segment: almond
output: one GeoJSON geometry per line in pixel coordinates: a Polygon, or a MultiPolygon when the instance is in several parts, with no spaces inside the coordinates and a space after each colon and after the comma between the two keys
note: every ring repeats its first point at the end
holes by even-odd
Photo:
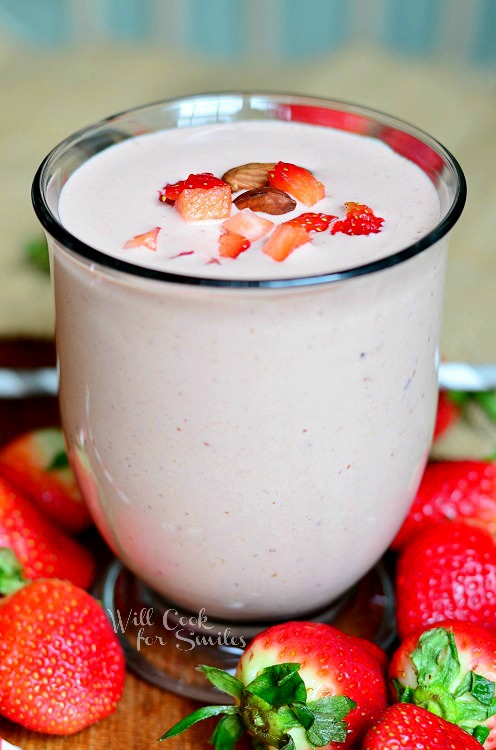
{"type": "Polygon", "coordinates": [[[241,210],[248,208],[256,212],[262,212],[273,215],[278,215],[286,213],[296,208],[296,201],[283,191],[276,188],[268,187],[261,187],[246,191],[237,197],[234,202],[238,209],[241,210]]]}
{"type": "Polygon", "coordinates": [[[229,184],[234,192],[268,186],[269,184],[268,175],[268,171],[274,169],[276,165],[275,163],[249,163],[232,168],[223,175],[222,180],[229,184]]]}

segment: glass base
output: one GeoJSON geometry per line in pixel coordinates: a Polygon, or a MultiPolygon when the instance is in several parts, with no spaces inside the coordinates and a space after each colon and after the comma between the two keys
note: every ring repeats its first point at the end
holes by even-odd
{"type": "MultiPolygon", "coordinates": [[[[97,595],[106,611],[123,648],[129,668],[142,678],[154,685],[188,698],[210,703],[229,703],[230,699],[210,685],[196,667],[201,664],[217,667],[233,673],[244,647],[263,629],[275,622],[247,623],[210,620],[202,609],[199,613],[187,612],[150,589],[122,565],[119,560],[115,560],[109,567],[99,583],[97,595]]],[[[384,564],[380,562],[352,589],[325,608],[297,619],[332,624],[347,633],[369,639],[386,650],[391,646],[395,638],[394,595],[391,580],[384,564]]]]}

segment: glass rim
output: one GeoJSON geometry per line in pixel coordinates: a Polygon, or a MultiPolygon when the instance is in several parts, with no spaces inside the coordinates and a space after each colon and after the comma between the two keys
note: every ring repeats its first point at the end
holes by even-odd
{"type": "Polygon", "coordinates": [[[96,266],[103,272],[117,272],[124,275],[164,282],[197,286],[240,288],[288,288],[330,283],[366,275],[391,268],[417,255],[435,244],[447,234],[458,220],[465,204],[467,192],[465,176],[456,158],[437,140],[421,129],[401,119],[378,110],[341,100],[287,93],[276,93],[265,91],[225,91],[173,97],[128,109],[99,120],[71,134],[52,149],[39,166],[33,181],[31,194],[34,210],[44,230],[68,252],[83,261],[96,266]],[[66,229],[50,209],[46,198],[47,174],[52,166],[72,147],[96,131],[127,116],[170,105],[207,99],[218,100],[231,97],[264,99],[268,102],[291,105],[322,106],[365,117],[370,121],[379,121],[400,131],[411,135],[435,151],[456,178],[455,194],[447,211],[434,227],[421,238],[404,248],[383,258],[339,271],[288,278],[251,279],[213,278],[173,273],[131,263],[109,255],[89,245],[66,229]]]}

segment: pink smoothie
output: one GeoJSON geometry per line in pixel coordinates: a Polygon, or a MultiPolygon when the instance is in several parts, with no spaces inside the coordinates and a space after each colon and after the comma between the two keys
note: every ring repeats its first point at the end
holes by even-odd
{"type": "MultiPolygon", "coordinates": [[[[322,607],[353,584],[379,559],[395,534],[415,493],[429,450],[437,396],[437,364],[446,251],[445,240],[388,269],[341,281],[293,288],[231,288],[142,278],[88,262],[52,241],[63,422],[72,455],[98,525],[117,555],[150,586],[189,610],[206,609],[207,615],[232,619],[291,617],[322,607]]],[[[308,125],[263,121],[181,128],[133,138],[105,150],[82,165],[63,186],[59,207],[61,223],[76,237],[107,254],[135,264],[195,277],[241,279],[276,279],[312,275],[350,268],[393,254],[427,234],[439,221],[440,205],[432,183],[419,168],[375,139],[308,125]],[[158,201],[158,190],[194,172],[209,171],[220,176],[229,168],[247,162],[283,160],[305,166],[326,186],[326,197],[311,209],[299,204],[292,214],[270,218],[279,223],[308,210],[342,215],[344,201],[364,202],[385,220],[382,232],[359,238],[322,232],[280,264],[263,254],[261,240],[236,259],[207,264],[216,253],[220,224],[185,224],[174,208],[158,201]],[[122,249],[127,239],[159,225],[158,250],[122,249]],[[192,256],[172,257],[194,249],[192,256]]]]}

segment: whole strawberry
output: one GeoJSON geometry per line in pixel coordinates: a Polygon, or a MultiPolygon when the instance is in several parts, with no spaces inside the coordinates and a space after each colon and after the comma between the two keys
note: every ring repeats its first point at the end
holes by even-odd
{"type": "Polygon", "coordinates": [[[418,706],[411,704],[398,703],[388,708],[374,726],[369,729],[361,746],[361,750],[481,750],[481,744],[466,732],[455,725],[418,706]]]}
{"type": "Polygon", "coordinates": [[[495,692],[496,670],[496,636],[479,626],[467,623],[445,622],[420,634],[410,635],[396,651],[390,664],[389,675],[396,700],[416,704],[462,727],[488,748],[496,747],[496,703],[495,692]]]}
{"type": "Polygon", "coordinates": [[[89,527],[93,522],[79,490],[68,460],[62,431],[57,428],[45,428],[23,434],[15,438],[3,446],[0,451],[0,473],[23,494],[42,509],[52,519],[70,533],[78,533],[89,527]]]}
{"type": "Polygon", "coordinates": [[[5,717],[33,731],[58,735],[73,734],[114,712],[123,690],[125,669],[123,654],[115,634],[100,604],[86,592],[68,582],[55,579],[43,579],[30,583],[16,592],[0,600],[0,713],[5,717]]]}
{"type": "Polygon", "coordinates": [[[421,532],[404,549],[399,557],[397,567],[397,626],[399,635],[402,640],[412,633],[443,621],[458,621],[479,624],[496,633],[496,543],[486,530],[463,523],[452,522],[434,525],[421,532]]]}
{"type": "Polygon", "coordinates": [[[409,512],[392,545],[394,549],[400,549],[420,531],[430,525],[449,520],[465,521],[485,528],[496,538],[496,463],[489,461],[463,460],[433,462],[427,465],[419,489],[409,512]]]}
{"type": "Polygon", "coordinates": [[[307,622],[289,622],[268,628],[256,637],[242,655],[234,677],[217,669],[199,667],[215,686],[234,697],[236,706],[213,706],[200,709],[173,727],[162,736],[162,740],[175,736],[198,721],[215,715],[224,714],[210,740],[217,750],[230,747],[246,730],[257,747],[274,747],[301,750],[319,747],[338,749],[356,746],[368,728],[380,715],[387,705],[383,654],[380,649],[358,638],[346,635],[330,625],[307,622]]]}
{"type": "Polygon", "coordinates": [[[22,565],[26,578],[31,579],[46,577],[63,578],[85,589],[90,587],[94,579],[96,569],[95,562],[89,551],[75,540],[67,535],[38,508],[19,493],[6,481],[0,477],[0,547],[12,549],[22,565]]]}

